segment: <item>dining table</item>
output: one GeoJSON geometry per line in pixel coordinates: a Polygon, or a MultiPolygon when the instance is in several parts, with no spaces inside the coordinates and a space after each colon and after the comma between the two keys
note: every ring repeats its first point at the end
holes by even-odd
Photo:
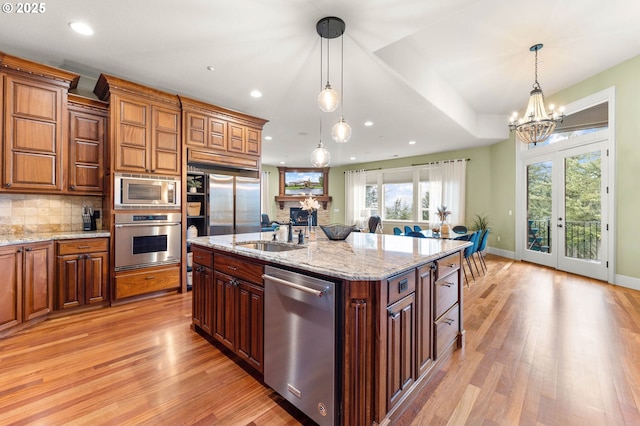
{"type": "Polygon", "coordinates": [[[424,230],[418,231],[427,238],[440,239],[449,239],[453,240],[458,239],[467,239],[469,235],[471,235],[474,231],[470,231],[463,233],[454,233],[456,232],[442,233],[434,232],[429,229],[424,230]]]}

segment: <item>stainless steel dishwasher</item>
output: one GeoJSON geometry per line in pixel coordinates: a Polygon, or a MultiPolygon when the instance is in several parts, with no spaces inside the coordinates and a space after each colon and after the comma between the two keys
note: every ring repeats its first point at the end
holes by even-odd
{"type": "Polygon", "coordinates": [[[321,426],[335,424],[337,419],[336,407],[335,332],[335,283],[266,265],[264,275],[265,297],[264,320],[265,333],[264,338],[264,382],[321,426]]]}

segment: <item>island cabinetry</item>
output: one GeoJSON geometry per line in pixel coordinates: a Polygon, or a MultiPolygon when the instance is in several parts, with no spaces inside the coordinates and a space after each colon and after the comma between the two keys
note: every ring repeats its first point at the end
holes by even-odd
{"type": "Polygon", "coordinates": [[[63,157],[68,134],[68,120],[66,107],[68,90],[77,84],[79,76],[68,72],[0,53],[0,78],[3,86],[2,95],[3,122],[1,126],[3,143],[0,155],[0,159],[4,166],[2,189],[27,192],[60,191],[64,189],[63,157]]]}
{"type": "Polygon", "coordinates": [[[387,410],[393,408],[402,397],[411,387],[415,379],[416,331],[416,317],[415,270],[411,271],[389,279],[387,283],[388,294],[387,319],[387,410]]]}
{"type": "Polygon", "coordinates": [[[108,272],[109,258],[107,238],[96,238],[94,239],[82,239],[57,242],[57,309],[67,309],[81,306],[101,304],[109,300],[108,285],[109,279],[108,272]]]}
{"type": "Polygon", "coordinates": [[[81,97],[70,93],[68,97],[69,123],[69,134],[68,189],[73,192],[103,195],[104,183],[104,161],[106,146],[107,124],[107,115],[108,105],[100,101],[81,97]]]}
{"type": "Polygon", "coordinates": [[[261,132],[266,120],[261,119],[185,97],[180,95],[184,125],[183,134],[184,144],[187,148],[187,161],[204,164],[221,165],[228,167],[251,170],[258,170],[260,166],[261,144],[261,132]]]}
{"type": "Polygon", "coordinates": [[[434,347],[436,359],[442,356],[445,351],[459,338],[459,334],[462,314],[459,308],[459,303],[461,299],[460,273],[461,255],[459,252],[437,260],[437,279],[434,284],[433,288],[434,296],[434,347]]]}
{"type": "Polygon", "coordinates": [[[30,244],[5,246],[0,248],[0,269],[4,277],[0,282],[0,332],[20,324],[44,316],[52,310],[53,268],[53,242],[47,242],[30,244]]]}
{"type": "Polygon", "coordinates": [[[195,245],[192,250],[193,256],[193,271],[192,294],[192,321],[193,325],[198,327],[209,336],[214,336],[212,331],[214,304],[213,257],[213,252],[195,245]]]}
{"type": "Polygon", "coordinates": [[[416,372],[418,379],[429,371],[433,364],[433,344],[432,332],[433,328],[432,293],[432,289],[435,279],[436,263],[430,263],[417,268],[417,280],[416,293],[417,307],[416,311],[417,323],[416,354],[417,368],[416,372]]]}
{"type": "Polygon", "coordinates": [[[264,314],[264,291],[262,283],[263,266],[246,261],[239,258],[217,253],[214,256],[213,337],[235,353],[258,371],[263,373],[264,314]]]}
{"type": "Polygon", "coordinates": [[[146,174],[169,175],[181,175],[181,116],[179,100],[176,96],[110,76],[102,74],[99,78],[94,91],[100,99],[109,102],[109,120],[111,139],[113,150],[113,167],[115,171],[146,174]]]}

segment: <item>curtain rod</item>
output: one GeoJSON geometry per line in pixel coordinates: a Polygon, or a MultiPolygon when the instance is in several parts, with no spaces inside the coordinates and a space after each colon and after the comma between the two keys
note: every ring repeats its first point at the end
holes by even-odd
{"type": "Polygon", "coordinates": [[[372,169],[366,169],[350,170],[344,171],[343,174],[346,174],[347,172],[356,171],[360,171],[364,172],[378,170],[382,170],[382,168],[374,168],[372,169]]]}
{"type": "Polygon", "coordinates": [[[447,160],[437,161],[426,163],[415,164],[411,164],[411,166],[434,165],[432,164],[445,163],[461,161],[471,161],[471,159],[469,158],[463,158],[465,159],[461,159],[447,160]]]}

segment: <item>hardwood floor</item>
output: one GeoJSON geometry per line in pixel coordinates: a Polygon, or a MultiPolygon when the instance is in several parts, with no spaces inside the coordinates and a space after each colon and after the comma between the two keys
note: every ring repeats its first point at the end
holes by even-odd
{"type": "MultiPolygon", "coordinates": [[[[526,263],[488,256],[489,273],[465,288],[465,308],[466,348],[455,353],[430,382],[416,403],[408,408],[396,424],[429,425],[530,425],[640,425],[640,293],[526,263]]],[[[56,318],[0,340],[0,424],[93,425],[101,424],[206,425],[296,425],[308,422],[293,407],[190,329],[191,293],[167,296],[92,312],[56,318]]]]}

